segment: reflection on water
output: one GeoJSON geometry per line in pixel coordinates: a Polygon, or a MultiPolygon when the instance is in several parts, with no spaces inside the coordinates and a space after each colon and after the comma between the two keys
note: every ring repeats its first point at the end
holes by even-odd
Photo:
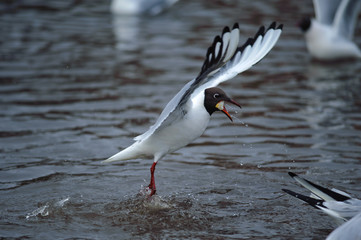
{"type": "Polygon", "coordinates": [[[112,23],[113,27],[114,35],[116,38],[116,46],[117,50],[125,52],[137,51],[141,46],[139,45],[142,44],[136,40],[141,37],[140,34],[141,28],[140,23],[141,25],[141,20],[139,17],[135,16],[124,16],[114,15],[112,19],[112,23]]]}
{"type": "Polygon", "coordinates": [[[306,206],[296,207],[299,203],[284,196],[280,189],[292,184],[286,172],[290,170],[304,175],[311,174],[314,181],[327,182],[357,197],[360,191],[360,137],[361,123],[360,78],[361,62],[353,61],[326,64],[312,61],[308,56],[301,33],[294,25],[300,17],[313,12],[312,3],[276,1],[200,1],[194,2],[180,1],[172,8],[157,16],[112,16],[109,11],[109,2],[99,1],[20,1],[0,3],[0,25],[3,30],[0,39],[0,151],[1,157],[0,180],[1,198],[0,238],[82,238],[97,239],[120,238],[124,239],[165,238],[259,239],[324,238],[336,226],[332,220],[306,206]],[[250,70],[221,86],[234,99],[242,105],[242,109],[228,108],[235,120],[231,122],[222,114],[214,114],[205,134],[187,147],[167,156],[157,167],[157,196],[149,200],[144,195],[144,187],[148,183],[151,160],[140,159],[110,164],[100,164],[103,160],[131,143],[133,137],[144,132],[154,122],[164,106],[183,85],[198,74],[208,47],[216,34],[220,34],[224,26],[239,22],[244,39],[253,35],[260,24],[267,24],[275,20],[285,24],[284,31],[278,44],[266,58],[250,70]]]}

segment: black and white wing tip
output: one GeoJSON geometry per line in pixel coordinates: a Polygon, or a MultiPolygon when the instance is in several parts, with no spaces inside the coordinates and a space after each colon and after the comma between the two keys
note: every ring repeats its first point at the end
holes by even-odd
{"type": "Polygon", "coordinates": [[[320,198],[326,201],[345,201],[351,199],[350,197],[326,188],[316,184],[298,176],[298,175],[292,172],[287,173],[299,183],[303,186],[309,190],[314,194],[320,198]]]}
{"type": "MultiPolygon", "coordinates": [[[[264,26],[261,26],[258,31],[253,38],[249,38],[242,46],[238,46],[239,44],[239,27],[238,23],[234,23],[232,30],[227,26],[224,28],[221,36],[217,35],[214,39],[212,45],[208,48],[205,60],[202,67],[200,72],[197,78],[206,75],[211,75],[216,72],[239,52],[242,53],[247,46],[252,46],[260,36],[264,37],[267,32],[271,30],[282,30],[283,24],[277,26],[276,22],[272,22],[266,31],[264,26]]],[[[278,34],[276,41],[277,41],[279,36],[278,34]]],[[[264,50],[268,53],[269,50],[264,50]]],[[[270,48],[274,47],[272,45],[270,48]]]]}
{"type": "Polygon", "coordinates": [[[209,74],[211,72],[219,68],[233,56],[238,46],[239,40],[239,26],[237,22],[233,26],[232,31],[228,26],[224,27],[222,32],[222,36],[217,35],[214,39],[212,45],[207,49],[206,57],[200,72],[199,77],[205,73],[209,74]]]}
{"type": "Polygon", "coordinates": [[[321,207],[325,207],[323,205],[324,200],[317,199],[300,194],[287,189],[282,189],[282,190],[290,195],[299,199],[307,203],[313,207],[317,208],[321,207]]]}
{"type": "Polygon", "coordinates": [[[272,29],[273,30],[278,30],[276,29],[282,30],[283,28],[283,24],[281,24],[278,26],[276,26],[276,22],[272,22],[270,25],[266,30],[264,26],[261,26],[258,31],[253,38],[248,38],[246,42],[240,47],[239,46],[238,51],[243,52],[246,47],[249,46],[253,46],[255,42],[259,37],[260,36],[264,37],[266,33],[267,32],[272,29]]]}

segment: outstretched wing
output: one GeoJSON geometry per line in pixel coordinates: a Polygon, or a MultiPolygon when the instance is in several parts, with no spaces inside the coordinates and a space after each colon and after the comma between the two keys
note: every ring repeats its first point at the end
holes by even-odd
{"type": "Polygon", "coordinates": [[[317,21],[326,25],[332,25],[338,8],[342,0],[313,0],[313,3],[316,17],[317,21]]]}
{"type": "Polygon", "coordinates": [[[359,12],[361,5],[361,1],[359,0],[343,0],[340,5],[336,13],[335,18],[333,24],[333,26],[338,33],[346,38],[351,40],[353,38],[356,22],[359,12]]]}
{"type": "Polygon", "coordinates": [[[260,61],[271,50],[278,40],[281,33],[283,25],[276,26],[276,22],[273,22],[266,31],[262,25],[253,38],[249,38],[241,47],[234,47],[234,45],[238,46],[239,38],[238,36],[233,38],[232,35],[239,35],[239,27],[236,23],[231,33],[229,44],[227,44],[227,39],[225,34],[228,34],[227,29],[224,30],[221,38],[217,36],[212,45],[208,50],[205,62],[200,73],[182,98],[180,104],[185,103],[190,98],[195,97],[206,89],[212,87],[214,87],[223,82],[231,79],[240,73],[248,69],[260,61]]]}
{"type": "Polygon", "coordinates": [[[295,180],[304,187],[309,190],[318,197],[326,201],[345,201],[351,199],[349,195],[338,190],[334,191],[321,186],[307,180],[298,176],[297,174],[291,172],[287,173],[295,180]]]}
{"type": "Polygon", "coordinates": [[[276,43],[282,31],[282,25],[277,26],[274,21],[267,30],[262,26],[253,38],[249,38],[242,46],[239,46],[239,25],[235,24],[231,31],[228,26],[223,29],[222,36],[216,36],[211,46],[207,52],[205,61],[199,74],[196,78],[186,84],[173,98],[167,105],[156,122],[148,131],[141,135],[133,139],[139,141],[146,139],[156,131],[182,118],[186,111],[185,105],[189,99],[195,97],[206,89],[217,85],[234,77],[238,74],[248,69],[261,60],[272,48],[276,43]]]}
{"type": "Polygon", "coordinates": [[[331,216],[341,219],[346,220],[351,218],[361,211],[361,200],[352,197],[348,194],[339,190],[335,189],[328,189],[303,178],[299,177],[296,173],[289,172],[289,175],[300,184],[304,187],[312,192],[311,197],[306,196],[292,191],[287,189],[281,189],[291,195],[309,204],[314,207],[319,209],[331,216]]]}

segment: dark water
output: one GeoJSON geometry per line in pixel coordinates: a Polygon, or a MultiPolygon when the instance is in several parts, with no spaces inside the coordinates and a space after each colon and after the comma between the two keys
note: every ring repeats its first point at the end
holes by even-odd
{"type": "MultiPolygon", "coordinates": [[[[306,51],[303,37],[295,25],[302,16],[313,14],[312,1],[181,1],[166,13],[153,17],[115,17],[110,14],[108,1],[5,1],[0,3],[0,142],[1,167],[0,172],[0,238],[67,239],[71,238],[92,239],[225,239],[323,239],[336,226],[331,218],[285,195],[280,188],[302,189],[286,175],[289,170],[328,186],[334,186],[360,198],[361,132],[361,61],[324,64],[311,61],[306,51]],[[222,114],[214,114],[205,134],[189,146],[167,156],[158,163],[156,174],[158,195],[149,202],[144,196],[144,186],[148,184],[151,160],[140,159],[112,164],[100,164],[103,160],[131,143],[133,137],[145,131],[156,119],[162,108],[183,85],[198,74],[206,51],[214,36],[221,33],[223,26],[239,22],[244,39],[254,34],[259,26],[275,20],[285,24],[284,31],[278,44],[261,63],[221,87],[242,105],[242,110],[230,109],[236,121],[232,123],[222,114]]],[[[356,35],[356,42],[361,46],[360,23],[356,35]]]]}

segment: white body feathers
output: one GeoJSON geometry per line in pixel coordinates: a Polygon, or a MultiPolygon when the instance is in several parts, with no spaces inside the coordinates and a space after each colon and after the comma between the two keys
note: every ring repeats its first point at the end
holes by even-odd
{"type": "Polygon", "coordinates": [[[208,124],[210,118],[209,114],[203,106],[204,94],[200,94],[199,97],[189,101],[189,111],[184,116],[182,120],[163,128],[156,132],[149,135],[145,135],[146,137],[135,141],[132,145],[104,161],[104,162],[108,162],[131,159],[147,156],[154,156],[154,161],[157,161],[168,153],[175,151],[185,146],[203,134],[208,124]]]}
{"type": "Polygon", "coordinates": [[[361,51],[355,43],[341,35],[338,34],[332,26],[322,24],[312,18],[310,29],[305,33],[306,45],[309,52],[312,56],[318,59],[325,60],[329,60],[345,58],[361,58],[361,51]]]}

